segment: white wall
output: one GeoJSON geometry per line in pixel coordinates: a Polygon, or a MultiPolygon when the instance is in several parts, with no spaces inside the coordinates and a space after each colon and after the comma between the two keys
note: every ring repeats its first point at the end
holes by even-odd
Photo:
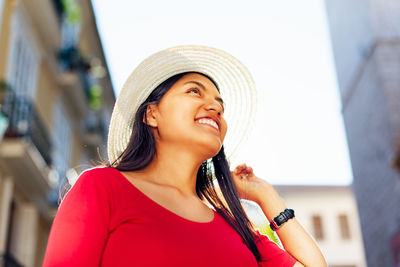
{"type": "MultiPolygon", "coordinates": [[[[340,265],[349,266],[366,267],[365,256],[356,203],[350,187],[346,186],[302,186],[288,185],[286,186],[275,186],[280,195],[284,200],[287,206],[295,210],[295,215],[297,219],[309,233],[313,236],[314,232],[312,221],[312,215],[318,215],[322,217],[322,224],[324,237],[321,241],[317,241],[318,245],[330,266],[340,265]],[[343,214],[348,216],[350,231],[350,240],[344,240],[341,237],[338,215],[343,214]]],[[[247,213],[253,222],[259,226],[264,225],[267,221],[260,208],[257,206],[251,209],[247,209],[247,213]]]]}
{"type": "Polygon", "coordinates": [[[330,265],[346,265],[353,264],[358,267],[362,267],[366,266],[361,232],[355,200],[350,190],[344,189],[342,190],[326,187],[326,189],[308,190],[300,190],[280,193],[284,199],[287,206],[295,210],[297,218],[310,234],[313,235],[312,215],[320,215],[322,218],[322,225],[324,233],[324,239],[317,242],[323,254],[330,265]],[[345,214],[348,216],[351,238],[348,240],[341,240],[339,221],[338,214],[345,214]]]}

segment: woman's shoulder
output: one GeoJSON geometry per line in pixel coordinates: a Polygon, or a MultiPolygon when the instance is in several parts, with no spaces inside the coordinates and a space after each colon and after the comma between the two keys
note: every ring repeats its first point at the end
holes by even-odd
{"type": "Polygon", "coordinates": [[[94,166],[86,169],[82,171],[80,175],[86,174],[93,175],[102,175],[110,173],[114,168],[102,165],[98,165],[100,166],[94,166]]]}
{"type": "Polygon", "coordinates": [[[85,183],[97,182],[100,183],[112,183],[114,179],[110,179],[115,173],[115,169],[111,167],[105,166],[95,166],[86,169],[82,171],[74,181],[69,181],[70,185],[73,186],[76,184],[85,183]]]}
{"type": "Polygon", "coordinates": [[[91,167],[84,170],[73,180],[69,179],[70,188],[66,193],[62,199],[63,200],[67,195],[72,193],[77,194],[92,194],[104,196],[109,195],[114,191],[113,188],[116,188],[117,179],[115,179],[115,171],[113,168],[106,166],[94,166],[96,167],[91,167]]]}
{"type": "Polygon", "coordinates": [[[111,189],[112,179],[109,179],[107,173],[111,173],[110,172],[107,167],[100,167],[96,166],[84,170],[74,179],[69,178],[68,182],[70,186],[60,198],[60,206],[65,200],[70,199],[70,201],[79,199],[81,202],[84,199],[108,199],[111,194],[112,190],[111,189]]]}

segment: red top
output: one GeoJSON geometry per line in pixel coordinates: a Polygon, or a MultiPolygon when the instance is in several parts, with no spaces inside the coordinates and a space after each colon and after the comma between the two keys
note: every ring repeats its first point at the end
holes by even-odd
{"type": "Polygon", "coordinates": [[[163,207],[148,197],[132,184],[116,169],[109,167],[95,167],[82,172],[75,184],[66,195],[59,207],[50,232],[43,266],[187,266],[264,266],[293,266],[295,259],[258,231],[260,238],[256,243],[261,253],[267,260],[257,263],[256,259],[248,248],[243,242],[239,234],[214,210],[214,219],[210,222],[196,222],[188,220],[163,207]]]}

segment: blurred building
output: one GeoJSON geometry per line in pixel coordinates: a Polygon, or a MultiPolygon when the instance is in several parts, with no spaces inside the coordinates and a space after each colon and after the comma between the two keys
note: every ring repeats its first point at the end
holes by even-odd
{"type": "MultiPolygon", "coordinates": [[[[289,185],[276,185],[275,188],[283,199],[288,207],[294,209],[296,218],[313,237],[318,244],[330,267],[363,267],[367,266],[366,264],[358,214],[356,203],[350,186],[289,185]]],[[[261,232],[270,235],[269,224],[260,207],[253,202],[244,202],[246,211],[253,222],[260,228],[261,232]]]]}
{"type": "Polygon", "coordinates": [[[354,178],[354,190],[359,210],[368,266],[400,266],[400,102],[400,1],[396,0],[325,0],[338,81],[342,102],[342,109],[354,178]]]}
{"type": "Polygon", "coordinates": [[[99,159],[106,159],[106,141],[109,121],[115,100],[115,96],[110,79],[90,0],[0,0],[0,204],[0,266],[41,266],[51,224],[56,211],[59,195],[68,179],[74,179],[83,170],[97,163],[99,159]]]}

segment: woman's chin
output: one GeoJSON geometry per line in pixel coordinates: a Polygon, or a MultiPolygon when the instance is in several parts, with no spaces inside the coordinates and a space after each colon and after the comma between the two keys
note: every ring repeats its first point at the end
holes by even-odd
{"type": "MultiPolygon", "coordinates": [[[[203,134],[199,135],[191,135],[187,140],[189,145],[191,149],[199,150],[199,154],[207,155],[209,159],[217,154],[218,154],[222,146],[222,142],[219,136],[210,134],[203,134]]],[[[181,141],[182,143],[182,138],[181,141]]]]}
{"type": "Polygon", "coordinates": [[[205,144],[204,143],[201,147],[205,154],[206,154],[207,158],[211,158],[217,155],[219,152],[221,148],[221,147],[220,143],[213,145],[213,146],[209,143],[205,144]]]}

